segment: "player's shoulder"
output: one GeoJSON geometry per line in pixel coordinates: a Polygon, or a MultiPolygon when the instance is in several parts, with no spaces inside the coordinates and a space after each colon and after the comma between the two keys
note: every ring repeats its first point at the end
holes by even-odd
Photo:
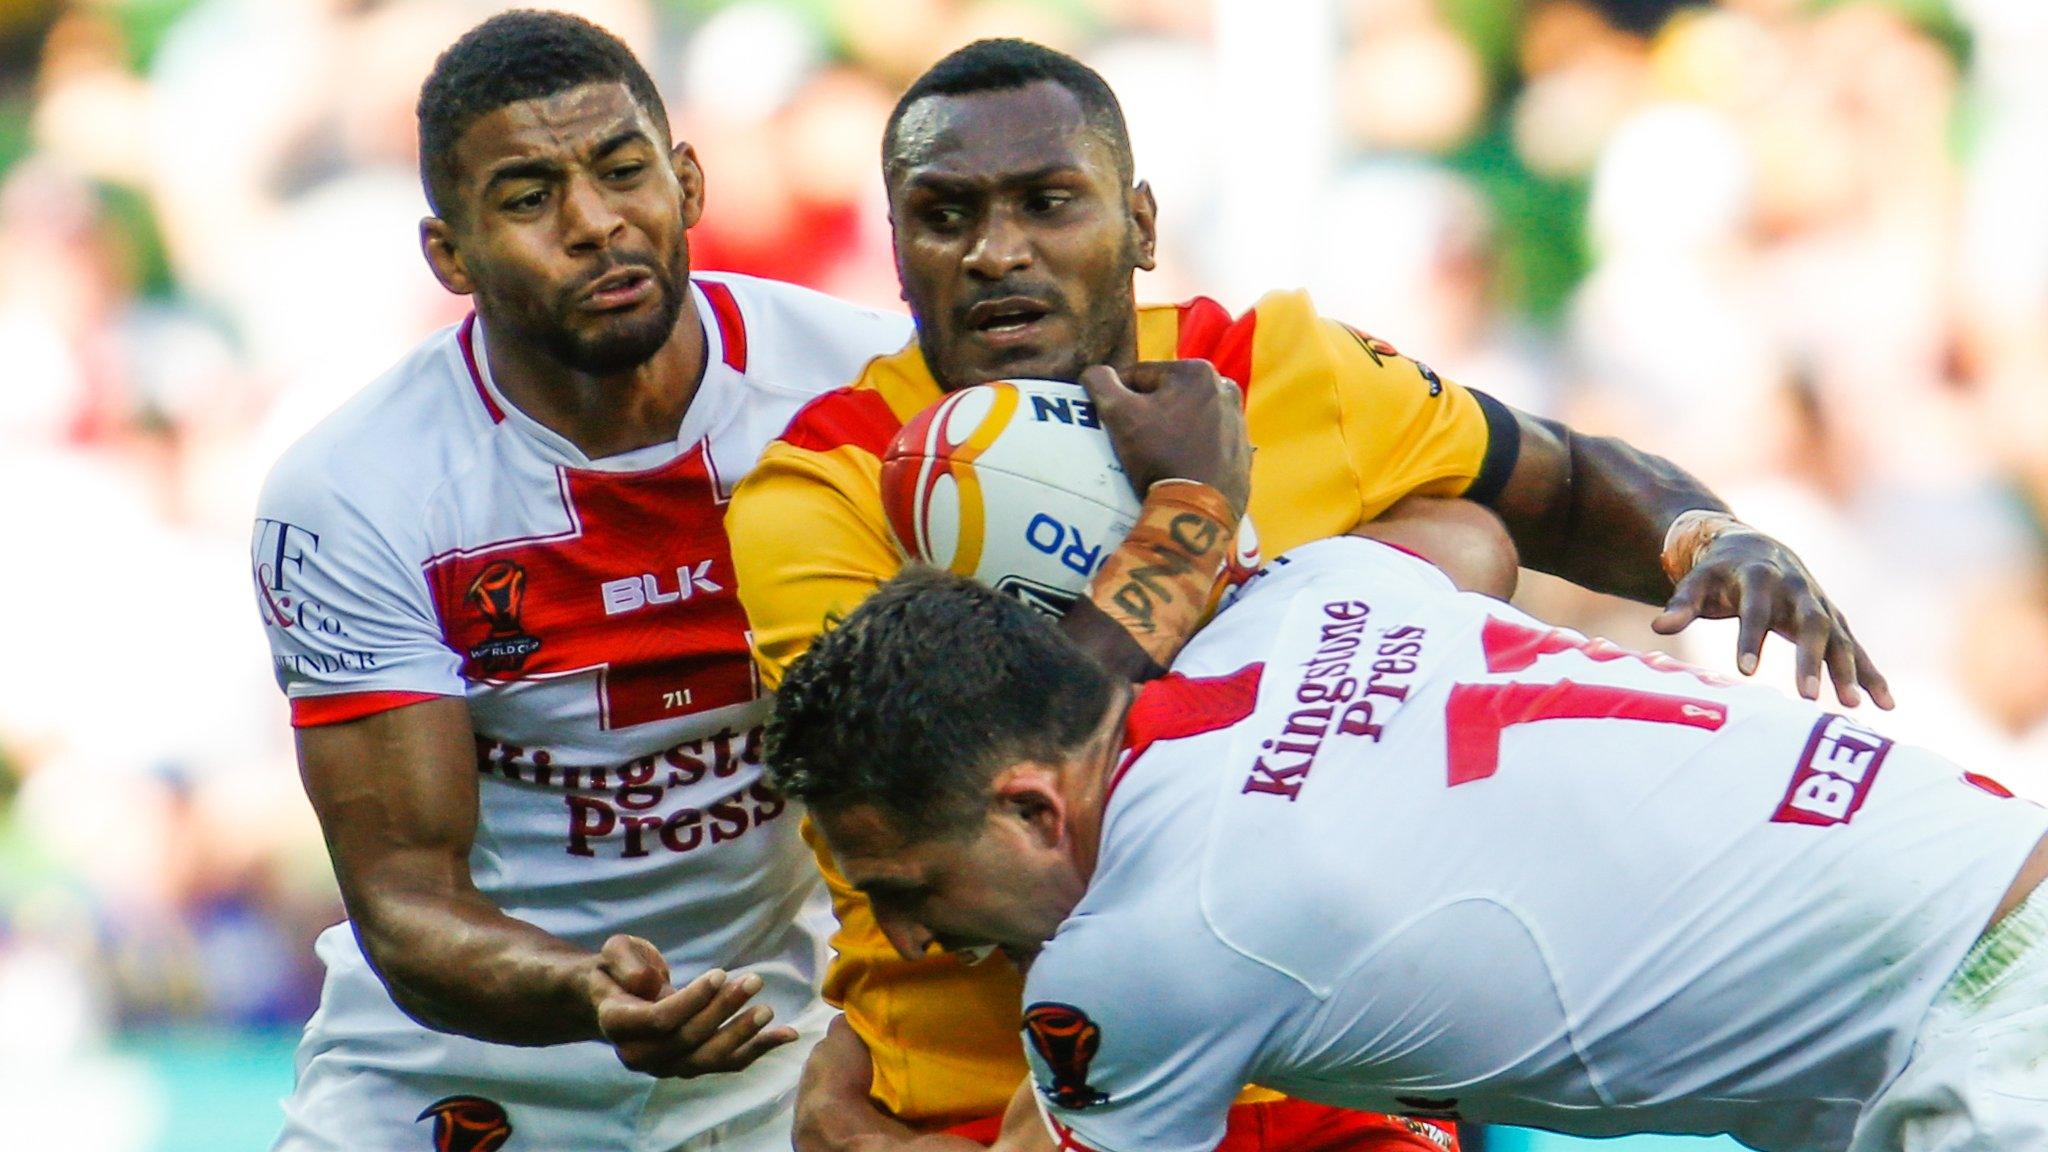
{"type": "Polygon", "coordinates": [[[466,321],[434,333],[358,393],[312,427],[282,453],[269,472],[260,502],[264,515],[338,505],[372,517],[421,503],[442,479],[474,457],[479,442],[490,435],[496,422],[488,395],[472,381],[466,357],[470,356],[466,321]]]}
{"type": "Polygon", "coordinates": [[[879,392],[863,384],[840,387],[814,398],[797,412],[777,442],[781,447],[805,454],[829,453],[849,446],[879,460],[903,424],[879,392]]]}
{"type": "Polygon", "coordinates": [[[1258,298],[1251,307],[1236,312],[1213,297],[1198,295],[1173,303],[1148,303],[1140,306],[1141,314],[1148,317],[1174,316],[1178,323],[1180,344],[1185,348],[1192,348],[1221,339],[1236,331],[1254,329],[1261,321],[1272,322],[1284,319],[1314,319],[1320,316],[1309,292],[1302,289],[1271,290],[1258,298]]]}
{"type": "Polygon", "coordinates": [[[693,273],[692,280],[711,305],[726,362],[743,373],[754,386],[809,395],[820,395],[855,379],[869,360],[898,351],[910,340],[914,329],[908,316],[860,306],[802,286],[734,273],[693,273]]]}
{"type": "Polygon", "coordinates": [[[1124,883],[1110,899],[1093,882],[1086,897],[1034,960],[1026,979],[1027,1028],[1034,1005],[1060,1004],[1087,1012],[1100,1025],[1130,1029],[1117,1037],[1121,1044],[1157,1055],[1209,1031],[1217,1019],[1241,1011],[1249,996],[1256,1003],[1267,992],[1285,992],[1262,966],[1248,963],[1218,939],[1204,916],[1195,886],[1167,881],[1153,886],[1169,892],[1144,892],[1124,883]],[[1133,963],[1133,957],[1171,957],[1172,989],[1161,985],[1162,970],[1151,963],[1133,963]]]}
{"type": "Polygon", "coordinates": [[[849,383],[816,396],[795,413],[771,450],[802,455],[825,454],[848,448],[878,460],[909,418],[943,396],[914,340],[908,340],[900,350],[871,359],[849,383]]]}
{"type": "Polygon", "coordinates": [[[1363,620],[1391,597],[1407,602],[1419,597],[1463,596],[1447,575],[1427,560],[1396,545],[1357,536],[1346,535],[1311,541],[1272,558],[1227,593],[1216,614],[1176,657],[1172,671],[1193,678],[1210,678],[1255,663],[1283,662],[1298,627],[1340,638],[1363,631],[1363,620]]]}
{"type": "Polygon", "coordinates": [[[1281,290],[1267,293],[1242,312],[1235,312],[1212,297],[1198,296],[1173,304],[1146,305],[1140,308],[1141,333],[1149,327],[1162,326],[1172,333],[1172,355],[1177,358],[1209,360],[1220,373],[1249,389],[1256,363],[1271,363],[1278,353],[1299,353],[1319,335],[1328,336],[1330,324],[1317,313],[1314,302],[1305,290],[1281,290]]]}
{"type": "Polygon", "coordinates": [[[1459,591],[1448,575],[1422,555],[1396,544],[1359,535],[1343,534],[1307,542],[1269,560],[1228,594],[1224,607],[1231,610],[1244,603],[1276,604],[1309,593],[1328,580],[1372,586],[1411,588],[1432,593],[1454,594],[1459,591]]]}

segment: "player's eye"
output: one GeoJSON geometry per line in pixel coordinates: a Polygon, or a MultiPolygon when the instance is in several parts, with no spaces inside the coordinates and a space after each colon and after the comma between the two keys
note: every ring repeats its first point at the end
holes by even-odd
{"type": "Polygon", "coordinates": [[[1026,199],[1026,208],[1034,214],[1046,214],[1054,212],[1071,202],[1074,198],[1071,193],[1055,190],[1041,190],[1030,194],[1026,199]]]}
{"type": "Polygon", "coordinates": [[[630,180],[641,174],[646,169],[644,164],[636,162],[620,165],[609,170],[606,175],[615,181],[622,182],[630,180]]]}
{"type": "Polygon", "coordinates": [[[953,204],[940,204],[928,207],[920,213],[920,217],[928,226],[937,230],[946,231],[958,229],[966,222],[968,215],[963,207],[953,204]]]}
{"type": "Polygon", "coordinates": [[[501,206],[506,211],[517,213],[530,212],[536,210],[544,204],[547,198],[547,190],[543,188],[536,188],[504,201],[501,206]]]}

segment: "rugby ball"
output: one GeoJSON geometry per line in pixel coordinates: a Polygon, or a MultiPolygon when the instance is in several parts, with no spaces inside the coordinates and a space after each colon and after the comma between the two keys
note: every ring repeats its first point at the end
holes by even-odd
{"type": "Polygon", "coordinates": [[[1048,614],[1060,616],[1086,591],[1089,581],[1135,524],[1141,504],[1100,423],[1085,390],[1077,384],[1020,378],[959,389],[902,427],[884,454],[880,482],[885,511],[904,555],[976,579],[1048,614]]]}

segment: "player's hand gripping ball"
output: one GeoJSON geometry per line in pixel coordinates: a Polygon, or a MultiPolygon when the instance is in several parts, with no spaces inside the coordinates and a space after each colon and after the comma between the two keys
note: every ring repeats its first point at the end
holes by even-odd
{"type": "Polygon", "coordinates": [[[1136,521],[1141,505],[1085,390],[1078,384],[1026,379],[993,382],[956,391],[909,422],[886,450],[881,467],[881,494],[888,517],[904,555],[979,580],[1056,617],[1069,608],[1136,521]]]}

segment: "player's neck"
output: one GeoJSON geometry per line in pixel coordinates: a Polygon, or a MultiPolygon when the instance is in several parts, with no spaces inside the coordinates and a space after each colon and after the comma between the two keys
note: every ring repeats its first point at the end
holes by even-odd
{"type": "Polygon", "coordinates": [[[1126,717],[1136,693],[1127,686],[1122,686],[1097,731],[1081,754],[1067,764],[1063,782],[1070,814],[1073,858],[1082,880],[1091,880],[1099,860],[1104,814],[1109,796],[1109,787],[1124,746],[1123,734],[1126,717]]]}
{"type": "Polygon", "coordinates": [[[595,460],[674,440],[703,379],[708,356],[707,336],[695,307],[684,307],[668,341],[648,360],[635,368],[615,374],[595,375],[567,367],[539,346],[522,340],[507,326],[494,327],[483,317],[491,379],[505,398],[527,416],[573,443],[586,457],[595,460]]]}

